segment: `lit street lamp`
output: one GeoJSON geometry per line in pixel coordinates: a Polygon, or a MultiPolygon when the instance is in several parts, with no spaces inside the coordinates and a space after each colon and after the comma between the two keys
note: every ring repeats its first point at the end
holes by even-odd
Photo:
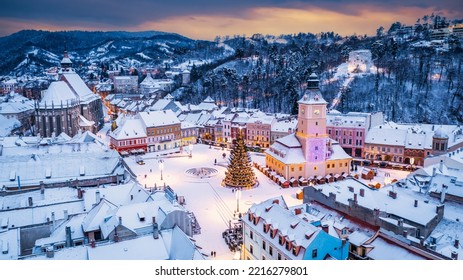
{"type": "Polygon", "coordinates": [[[162,162],[165,162],[161,159],[158,161],[159,165],[160,166],[158,166],[161,173],[161,180],[163,180],[163,174],[162,172],[164,168],[164,163],[162,162]]]}
{"type": "Polygon", "coordinates": [[[241,197],[241,190],[239,189],[238,188],[235,192],[235,196],[237,200],[237,213],[239,213],[239,201],[241,197]]]}

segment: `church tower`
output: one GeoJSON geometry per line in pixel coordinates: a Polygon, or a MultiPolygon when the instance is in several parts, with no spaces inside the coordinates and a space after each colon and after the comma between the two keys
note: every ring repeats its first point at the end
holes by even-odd
{"type": "Polygon", "coordinates": [[[72,62],[69,57],[67,51],[65,51],[64,54],[63,58],[60,63],[61,67],[61,72],[70,72],[72,69],[72,62]]]}
{"type": "Polygon", "coordinates": [[[329,152],[327,148],[328,140],[328,136],[326,130],[326,110],[327,103],[324,99],[319,89],[319,81],[317,75],[313,73],[309,78],[307,88],[307,93],[298,102],[299,108],[297,132],[296,136],[301,144],[303,153],[306,160],[305,172],[307,177],[318,175],[324,176],[326,169],[325,162],[329,152]]]}

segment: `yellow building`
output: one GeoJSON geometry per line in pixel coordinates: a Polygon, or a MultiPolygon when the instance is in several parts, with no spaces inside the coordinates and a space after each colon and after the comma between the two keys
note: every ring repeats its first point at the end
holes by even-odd
{"type": "Polygon", "coordinates": [[[339,143],[329,138],[326,131],[326,110],[327,103],[323,98],[319,89],[319,81],[316,75],[312,74],[309,79],[307,88],[307,92],[298,102],[299,106],[298,123],[296,133],[290,134],[275,141],[266,152],[266,166],[275,171],[282,176],[289,180],[293,178],[297,179],[301,177],[308,178],[316,176],[324,177],[330,174],[334,175],[343,173],[348,174],[352,158],[343,150],[339,143]]]}

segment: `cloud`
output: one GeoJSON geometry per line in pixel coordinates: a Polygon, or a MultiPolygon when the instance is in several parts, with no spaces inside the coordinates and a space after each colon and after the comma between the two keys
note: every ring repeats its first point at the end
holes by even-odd
{"type": "MultiPolygon", "coordinates": [[[[394,14],[399,18],[404,11],[406,16],[410,16],[412,21],[425,14],[429,14],[434,11],[440,11],[450,17],[463,17],[463,1],[445,0],[436,1],[432,0],[373,0],[365,4],[363,0],[257,0],[253,1],[245,0],[226,1],[206,0],[185,1],[181,0],[119,0],[105,1],[83,0],[76,1],[46,0],[36,1],[16,0],[3,3],[0,12],[0,22],[5,23],[0,26],[0,35],[6,35],[21,29],[38,29],[37,26],[47,26],[51,30],[68,29],[72,28],[90,30],[139,30],[144,27],[150,26],[174,30],[189,30],[195,28],[202,28],[211,32],[222,34],[218,28],[214,29],[213,26],[219,26],[232,33],[248,33],[249,27],[261,27],[267,31],[271,25],[277,30],[282,30],[282,26],[290,26],[282,20],[291,21],[294,27],[296,23],[304,24],[321,25],[313,20],[300,18],[302,15],[312,17],[323,22],[325,27],[332,27],[327,25],[326,20],[313,12],[337,15],[341,18],[351,19],[343,25],[349,25],[353,21],[357,21],[352,17],[362,17],[377,22],[381,19],[382,15],[388,16],[394,14]],[[294,18],[283,16],[280,11],[290,11],[294,18]],[[238,30],[231,32],[232,27],[244,29],[238,30]],[[370,18],[371,13],[380,18],[370,18]],[[269,22],[269,18],[280,21],[269,22]],[[267,12],[268,19],[261,11],[267,12]],[[192,26],[181,26],[187,23],[192,26]],[[267,24],[259,24],[258,20],[267,24]]],[[[187,34],[201,34],[203,30],[195,30],[187,34]]],[[[324,31],[334,30],[334,28],[328,28],[324,31]]],[[[393,22],[400,19],[392,19],[393,22]]]]}

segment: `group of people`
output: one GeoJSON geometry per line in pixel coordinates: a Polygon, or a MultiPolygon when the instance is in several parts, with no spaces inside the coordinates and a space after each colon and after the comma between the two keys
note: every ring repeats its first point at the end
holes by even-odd
{"type": "Polygon", "coordinates": [[[211,257],[216,257],[216,251],[211,251],[211,257]]]}

